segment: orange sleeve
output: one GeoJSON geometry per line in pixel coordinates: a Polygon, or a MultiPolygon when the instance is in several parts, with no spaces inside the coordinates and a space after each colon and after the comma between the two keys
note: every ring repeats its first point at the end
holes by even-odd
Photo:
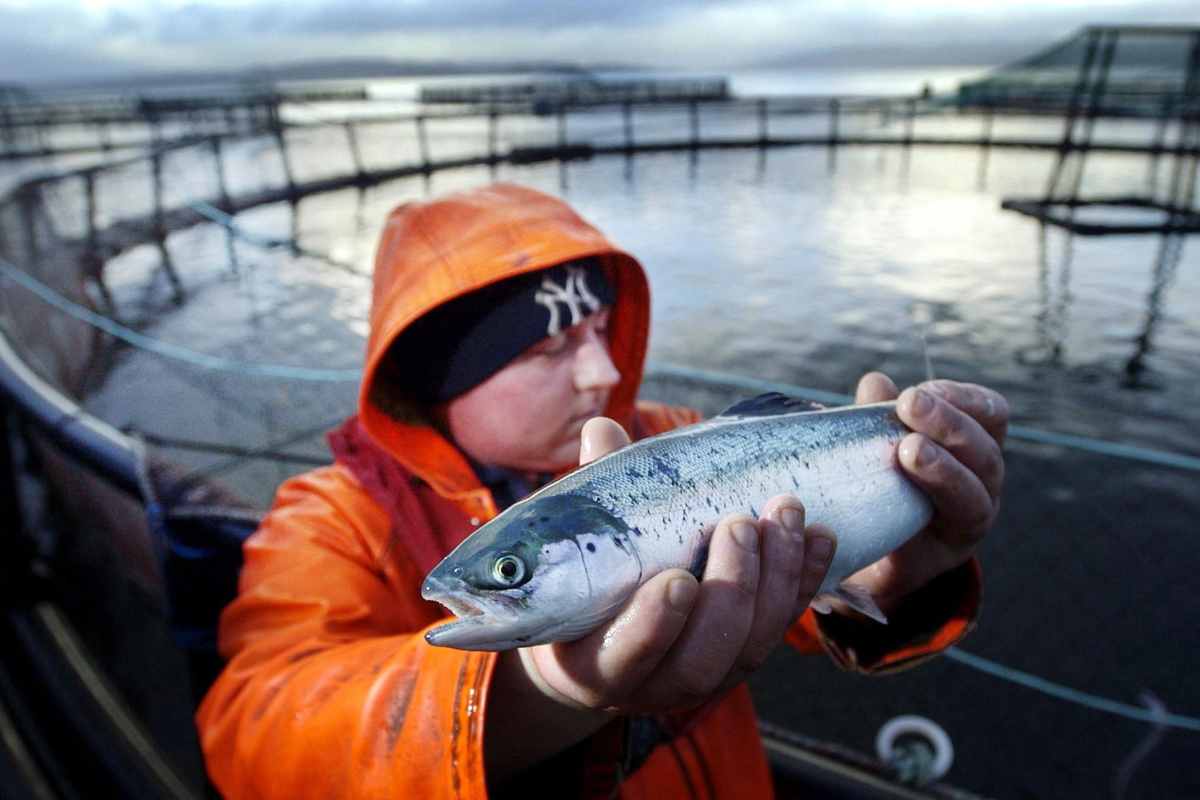
{"type": "Polygon", "coordinates": [[[392,528],[385,515],[336,467],[292,479],[279,490],[275,507],[247,544],[239,596],[222,614],[220,645],[228,664],[206,696],[196,716],[210,777],[226,798],[309,798],[360,797],[481,798],[487,796],[483,759],[483,713],[495,655],[429,647],[422,631],[437,616],[416,596],[420,578],[400,574],[406,567],[393,557],[384,534],[392,528]]]}
{"type": "Polygon", "coordinates": [[[962,639],[973,629],[981,605],[982,580],[979,562],[973,558],[965,564],[938,577],[910,596],[892,613],[886,626],[867,619],[836,614],[819,614],[809,608],[792,627],[786,636],[788,643],[805,653],[825,651],[843,669],[869,674],[881,674],[903,670],[929,659],[962,639]]]}

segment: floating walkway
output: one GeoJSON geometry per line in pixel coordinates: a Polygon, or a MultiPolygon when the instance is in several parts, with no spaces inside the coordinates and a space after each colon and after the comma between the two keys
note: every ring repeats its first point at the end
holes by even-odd
{"type": "Polygon", "coordinates": [[[566,78],[559,80],[550,80],[515,83],[488,83],[469,85],[422,87],[419,96],[423,104],[472,104],[479,105],[528,104],[538,111],[550,110],[564,106],[580,106],[622,103],[650,103],[727,100],[731,97],[727,80],[723,78],[707,79],[654,79],[606,80],[566,78]]]}

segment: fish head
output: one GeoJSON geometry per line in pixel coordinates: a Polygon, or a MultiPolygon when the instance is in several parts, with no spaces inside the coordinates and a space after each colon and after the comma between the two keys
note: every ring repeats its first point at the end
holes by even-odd
{"type": "Polygon", "coordinates": [[[442,604],[459,618],[425,633],[429,644],[472,650],[502,650],[581,638],[615,613],[642,581],[642,564],[629,526],[594,500],[579,494],[538,495],[515,505],[464,540],[428,574],[422,588],[422,598],[442,604]]]}

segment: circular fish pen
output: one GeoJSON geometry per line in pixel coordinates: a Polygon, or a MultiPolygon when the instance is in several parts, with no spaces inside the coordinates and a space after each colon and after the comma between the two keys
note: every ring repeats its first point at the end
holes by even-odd
{"type": "MultiPolygon", "coordinates": [[[[365,330],[374,242],[388,210],[398,203],[502,179],[561,195],[647,265],[653,287],[655,323],[645,395],[716,412],[740,397],[775,388],[837,402],[864,371],[881,368],[903,385],[924,379],[927,353],[936,375],[996,386],[1015,408],[1005,509],[983,552],[986,594],[983,618],[962,654],[876,681],[839,672],[823,661],[780,651],[752,681],[776,766],[797,785],[840,786],[853,796],[963,795],[942,785],[899,789],[870,754],[878,731],[891,719],[914,713],[938,722],[954,743],[949,785],[988,795],[1106,793],[1122,774],[1132,789],[1161,797],[1188,791],[1190,778],[1160,768],[1197,752],[1187,713],[1200,710],[1200,681],[1181,679],[1194,648],[1189,551],[1181,531],[1200,508],[1190,491],[1200,459],[1195,438],[1200,287],[1181,236],[1087,240],[1000,211],[1000,200],[1051,169],[1059,124],[1043,116],[971,114],[909,98],[788,98],[542,108],[431,109],[400,114],[282,103],[253,129],[180,130],[151,152],[20,180],[0,198],[0,262],[8,392],[22,410],[6,419],[17,467],[44,478],[44,488],[17,485],[13,502],[33,534],[12,543],[9,642],[33,653],[75,633],[111,691],[132,709],[124,729],[144,732],[108,745],[107,763],[129,764],[121,789],[145,795],[204,785],[188,721],[194,696],[217,666],[211,636],[221,598],[231,594],[239,545],[283,478],[330,460],[323,434],[353,411],[365,330]],[[1073,703],[1019,681],[1023,674],[1082,692],[1073,703]],[[1081,707],[1080,696],[1113,700],[1144,719],[1081,707]],[[1157,730],[1172,732],[1134,763],[1141,742],[1157,730]],[[159,746],[161,760],[140,760],[139,741],[159,746]],[[1139,705],[1144,690],[1162,703],[1139,705]]],[[[1088,174],[1100,191],[1142,181],[1141,163],[1117,149],[1088,174]]],[[[1112,120],[1113,138],[1152,121],[1112,120]]],[[[82,711],[63,736],[81,737],[90,720],[82,711]]]]}

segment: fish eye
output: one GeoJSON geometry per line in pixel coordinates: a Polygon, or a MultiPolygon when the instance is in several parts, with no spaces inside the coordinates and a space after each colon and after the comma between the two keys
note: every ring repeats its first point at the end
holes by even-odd
{"type": "Polygon", "coordinates": [[[498,556],[492,564],[492,578],[502,586],[511,588],[520,585],[525,579],[527,570],[523,561],[518,557],[509,553],[505,553],[498,556]]]}

